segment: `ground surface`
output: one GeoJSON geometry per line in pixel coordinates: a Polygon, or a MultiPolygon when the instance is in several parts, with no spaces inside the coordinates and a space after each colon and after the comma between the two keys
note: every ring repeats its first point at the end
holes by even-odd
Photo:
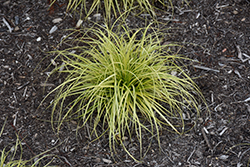
{"type": "MultiPolygon", "coordinates": [[[[0,127],[2,127],[5,120],[8,120],[0,140],[0,149],[12,147],[16,140],[16,134],[19,133],[19,138],[26,137],[22,142],[23,152],[23,159],[29,159],[56,146],[58,146],[50,152],[58,157],[52,162],[58,166],[159,166],[238,166],[246,166],[250,156],[250,146],[238,146],[230,150],[232,146],[242,143],[250,143],[250,60],[246,60],[250,54],[250,0],[193,0],[188,7],[179,3],[174,3],[176,6],[173,20],[162,28],[172,28],[166,36],[166,41],[172,41],[181,42],[185,47],[181,49],[180,53],[198,61],[188,69],[192,77],[199,77],[195,81],[201,89],[211,110],[211,119],[207,110],[202,106],[201,117],[193,130],[180,137],[163,131],[161,135],[162,149],[160,153],[158,145],[154,139],[150,148],[142,163],[137,163],[127,156],[121,148],[117,147],[117,163],[111,158],[108,146],[108,140],[105,136],[95,142],[89,143],[88,127],[81,128],[76,139],[75,132],[77,125],[73,122],[65,123],[60,132],[60,139],[56,136],[51,127],[50,121],[50,111],[45,109],[52,97],[47,99],[38,110],[37,107],[48,92],[60,82],[60,78],[56,77],[50,78],[44,90],[42,85],[46,82],[47,72],[51,71],[52,67],[45,69],[51,63],[50,59],[54,56],[42,59],[46,56],[45,52],[53,50],[67,33],[64,29],[74,27],[78,19],[64,13],[66,6],[57,6],[49,14],[47,1],[17,0],[0,0],[0,7],[0,127]],[[10,33],[2,18],[7,21],[14,30],[10,33]],[[49,33],[51,29],[55,25],[59,28],[53,33],[49,33]],[[59,23],[53,23],[53,19],[62,18],[59,23]]],[[[142,26],[145,22],[135,17],[129,17],[127,24],[133,28],[142,26]]],[[[157,13],[158,20],[166,23],[171,13],[170,11],[162,11],[157,13]]],[[[130,150],[137,156],[137,146],[130,142],[130,150]]],[[[52,157],[43,159],[41,166],[48,162],[52,157]]],[[[92,25],[90,21],[85,21],[82,27],[92,25]]],[[[91,16],[91,21],[97,21],[97,17],[91,16]]],[[[146,144],[149,138],[144,138],[146,144]]]]}

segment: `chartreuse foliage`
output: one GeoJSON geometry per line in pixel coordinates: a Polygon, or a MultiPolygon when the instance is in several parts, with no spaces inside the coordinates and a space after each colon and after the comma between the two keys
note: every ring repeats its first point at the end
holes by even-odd
{"type": "Polygon", "coordinates": [[[84,126],[87,122],[92,125],[93,131],[99,137],[108,132],[110,151],[115,151],[115,147],[117,142],[125,149],[127,153],[133,157],[126,148],[122,139],[136,135],[140,148],[142,148],[142,134],[149,133],[156,136],[160,145],[159,131],[162,127],[166,127],[179,134],[184,132],[183,110],[194,110],[199,116],[199,111],[197,101],[194,96],[202,98],[201,93],[196,85],[178,64],[183,57],[171,53],[169,48],[172,44],[162,45],[158,33],[154,31],[149,26],[144,29],[140,29],[133,33],[124,28],[118,33],[106,28],[94,28],[84,33],[83,38],[74,39],[82,45],[64,50],[53,51],[64,62],[55,71],[62,73],[67,73],[66,78],[63,82],[47,95],[48,96],[53,92],[57,92],[52,104],[52,121],[55,121],[55,113],[60,114],[57,118],[59,130],[63,122],[74,115],[82,120],[84,126]],[[103,134],[98,135],[96,129],[101,122],[103,126],[103,134]],[[181,121],[173,122],[173,117],[175,121],[179,119],[181,121]]]}
{"type": "MultiPolygon", "coordinates": [[[[102,7],[105,11],[105,18],[109,20],[110,20],[112,14],[116,17],[117,17],[123,13],[126,12],[130,11],[132,9],[139,9],[139,11],[148,13],[152,15],[153,16],[155,16],[154,8],[155,8],[154,4],[157,3],[161,4],[163,6],[174,8],[171,0],[163,1],[165,0],[94,0],[90,1],[84,0],[69,0],[67,6],[67,11],[73,11],[77,12],[81,15],[83,10],[84,12],[85,10],[85,16],[87,17],[95,11],[98,12],[98,10],[102,9],[102,7]]],[[[188,0],[182,0],[182,2],[184,2],[188,4],[188,0]]],[[[52,5],[53,3],[57,0],[52,0],[52,5]]]]}
{"type": "MultiPolygon", "coordinates": [[[[120,15],[125,12],[127,12],[133,8],[133,9],[138,8],[142,11],[146,11],[146,12],[154,15],[154,9],[152,5],[153,4],[155,3],[155,0],[94,0],[90,2],[89,2],[85,0],[69,0],[67,7],[67,11],[77,11],[79,12],[84,10],[87,18],[92,12],[97,11],[98,13],[98,10],[103,8],[104,6],[105,14],[105,18],[109,20],[110,20],[112,13],[116,18],[119,14],[120,15]],[[87,6],[90,6],[88,9],[87,6]],[[89,3],[91,4],[86,4],[89,3]],[[80,7],[80,11],[79,9],[80,7]]],[[[164,5],[166,4],[160,0],[158,1],[164,5]]],[[[173,4],[171,3],[170,3],[171,5],[173,4]]]]}

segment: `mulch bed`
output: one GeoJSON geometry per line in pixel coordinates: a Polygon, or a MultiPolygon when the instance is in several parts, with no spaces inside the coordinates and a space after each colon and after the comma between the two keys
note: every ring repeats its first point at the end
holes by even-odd
{"type": "MultiPolygon", "coordinates": [[[[64,123],[58,136],[52,129],[50,121],[50,110],[46,108],[54,96],[47,98],[39,109],[38,106],[46,95],[61,82],[62,78],[55,76],[51,77],[43,88],[48,74],[54,67],[50,65],[53,55],[48,56],[47,52],[58,48],[62,49],[67,46],[57,46],[68,33],[65,29],[72,28],[76,25],[78,18],[72,14],[65,13],[66,6],[61,2],[50,10],[47,1],[15,0],[10,1],[4,0],[0,5],[0,120],[0,127],[7,122],[0,140],[0,149],[7,147],[8,151],[15,143],[18,135],[22,142],[22,159],[27,160],[41,153],[54,147],[49,153],[56,155],[52,164],[59,166],[170,166],[245,166],[249,163],[250,153],[250,48],[250,0],[194,0],[188,5],[178,2],[174,2],[175,10],[173,17],[170,9],[163,11],[157,11],[157,20],[169,24],[160,24],[160,28],[166,33],[165,42],[178,42],[184,46],[173,48],[173,50],[195,60],[188,68],[188,72],[192,77],[196,77],[195,81],[201,89],[211,111],[211,118],[205,106],[201,105],[201,116],[198,121],[196,127],[184,135],[180,136],[163,131],[161,135],[162,144],[160,151],[156,139],[149,141],[146,135],[143,144],[147,147],[151,141],[151,146],[142,163],[135,162],[118,145],[115,160],[111,156],[109,149],[107,135],[94,142],[90,142],[88,131],[91,127],[80,128],[76,137],[77,124],[73,121],[64,123]],[[248,145],[241,145],[230,148],[241,143],[248,143],[248,145]],[[54,21],[60,17],[59,23],[54,21]],[[57,27],[54,32],[50,29],[57,27]]],[[[127,25],[132,28],[139,28],[150,22],[150,15],[147,22],[131,14],[128,18],[127,25]]],[[[103,17],[92,14],[89,21],[83,21],[83,28],[92,26],[94,22],[101,22],[103,17]]],[[[139,157],[136,143],[131,142],[128,146],[134,156],[139,157]]],[[[50,161],[53,157],[48,157],[41,161],[41,167],[50,161]]],[[[21,152],[19,148],[16,159],[18,159],[21,152]]]]}

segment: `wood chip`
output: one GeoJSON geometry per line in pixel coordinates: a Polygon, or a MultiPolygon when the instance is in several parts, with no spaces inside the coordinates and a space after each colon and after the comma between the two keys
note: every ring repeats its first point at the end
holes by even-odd
{"type": "Polygon", "coordinates": [[[250,97],[246,99],[243,101],[246,102],[250,101],[250,97]]]}
{"type": "Polygon", "coordinates": [[[102,158],[103,162],[108,163],[108,164],[112,163],[112,161],[108,159],[102,158]]]}
{"type": "Polygon", "coordinates": [[[220,72],[221,71],[217,70],[210,68],[202,66],[197,65],[193,65],[193,67],[204,70],[216,72],[220,72]]]}
{"type": "Polygon", "coordinates": [[[201,130],[204,138],[209,148],[211,149],[211,146],[207,137],[203,128],[201,130]]]}
{"type": "Polygon", "coordinates": [[[56,86],[52,83],[41,83],[40,86],[44,87],[49,86],[56,86]]]}
{"type": "Polygon", "coordinates": [[[51,21],[54,23],[58,23],[62,21],[64,19],[60,18],[57,18],[51,21]]]}
{"type": "Polygon", "coordinates": [[[221,155],[219,158],[219,159],[224,160],[225,160],[230,156],[226,155],[221,155]]]}
{"type": "Polygon", "coordinates": [[[55,33],[54,32],[59,28],[57,26],[54,26],[50,29],[49,34],[55,33]]]}
{"type": "Polygon", "coordinates": [[[83,21],[84,20],[79,19],[76,25],[76,28],[79,28],[81,25],[83,21]]]}

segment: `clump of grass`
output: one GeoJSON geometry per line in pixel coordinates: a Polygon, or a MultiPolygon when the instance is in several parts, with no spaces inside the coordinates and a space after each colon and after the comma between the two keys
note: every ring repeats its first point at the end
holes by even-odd
{"type": "Polygon", "coordinates": [[[86,16],[86,18],[90,16],[94,11],[98,11],[97,12],[104,6],[105,14],[105,18],[109,20],[110,20],[111,16],[111,13],[113,13],[115,17],[122,14],[122,13],[127,12],[133,8],[140,8],[140,10],[146,11],[149,13],[154,14],[153,6],[150,4],[155,1],[150,2],[149,0],[125,0],[121,1],[117,0],[94,0],[92,1],[89,9],[87,9],[86,0],[70,0],[68,3],[67,7],[67,11],[77,11],[79,12],[83,11],[84,9],[86,16]],[[79,7],[80,7],[80,11],[79,11],[79,7]]]}
{"type": "Polygon", "coordinates": [[[99,135],[96,132],[97,138],[108,132],[110,151],[115,151],[116,144],[119,143],[132,158],[134,158],[126,148],[122,139],[127,137],[131,138],[134,133],[140,145],[140,152],[142,158],[142,134],[147,133],[157,136],[157,139],[160,145],[160,129],[164,127],[176,133],[180,134],[184,133],[184,129],[183,110],[195,110],[198,117],[199,113],[198,103],[195,97],[204,99],[197,86],[177,63],[184,58],[175,54],[172,54],[168,48],[173,44],[162,45],[159,35],[148,26],[144,29],[140,29],[132,33],[125,28],[120,33],[116,33],[109,29],[105,28],[96,28],[92,29],[81,38],[75,39],[85,45],[53,52],[62,58],[63,64],[55,70],[61,73],[66,73],[66,79],[46,96],[47,98],[52,92],[58,91],[52,104],[52,123],[55,119],[55,114],[58,114],[58,131],[66,119],[71,118],[75,115],[83,121],[83,126],[89,121],[93,126],[93,133],[95,133],[98,125],[103,123],[103,134],[99,135]],[[150,126],[146,126],[147,121],[150,126]],[[179,128],[175,125],[179,124],[179,128]]]}
{"type": "MultiPolygon", "coordinates": [[[[85,0],[69,0],[68,3],[67,7],[67,11],[71,11],[76,12],[80,14],[80,16],[82,15],[82,11],[85,11],[85,18],[89,17],[94,11],[98,12],[102,7],[105,11],[105,18],[110,21],[111,17],[111,13],[112,15],[113,13],[116,18],[123,13],[125,13],[131,11],[131,9],[138,9],[142,12],[145,12],[150,14],[155,17],[155,13],[154,11],[155,7],[154,5],[156,2],[161,4],[163,6],[174,8],[171,0],[166,1],[160,0],[121,0],[123,1],[115,0],[94,0],[89,2],[85,0]],[[88,3],[92,3],[90,5],[86,4],[88,3]],[[91,6],[88,9],[87,6],[91,6]]],[[[187,0],[183,0],[184,2],[188,4],[187,0]]],[[[52,5],[55,1],[57,0],[52,0],[52,5]]]]}

